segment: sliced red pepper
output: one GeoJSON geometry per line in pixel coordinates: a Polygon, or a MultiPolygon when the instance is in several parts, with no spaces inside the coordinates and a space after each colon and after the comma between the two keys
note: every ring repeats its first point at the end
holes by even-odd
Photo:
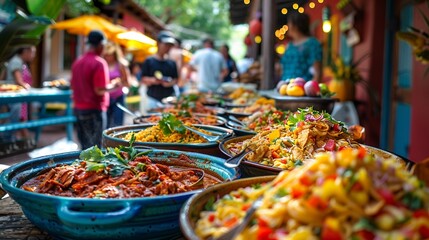
{"type": "Polygon", "coordinates": [[[421,235],[422,238],[420,239],[428,239],[429,237],[429,227],[424,225],[421,225],[418,230],[420,235],[421,235]]]}
{"type": "Polygon", "coordinates": [[[338,149],[338,151],[341,151],[347,148],[346,146],[340,146],[338,149]]]}
{"type": "Polygon", "coordinates": [[[258,225],[261,229],[261,226],[263,228],[264,227],[268,227],[268,223],[263,219],[262,218],[258,218],[258,225]]]}
{"type": "Polygon", "coordinates": [[[271,156],[272,154],[273,159],[280,158],[281,157],[277,152],[273,151],[272,150],[271,156]]]}
{"type": "Polygon", "coordinates": [[[215,214],[210,214],[208,217],[208,221],[210,222],[214,222],[215,218],[215,214]]]}
{"type": "Polygon", "coordinates": [[[271,236],[274,230],[268,227],[259,227],[258,230],[257,235],[257,239],[260,240],[271,240],[276,239],[271,236]]]}
{"type": "Polygon", "coordinates": [[[338,175],[334,173],[335,174],[331,174],[325,177],[325,181],[327,180],[331,180],[329,179],[334,180],[338,177],[338,175]]]}
{"type": "Polygon", "coordinates": [[[396,201],[393,194],[392,193],[392,192],[386,189],[382,188],[383,189],[378,189],[377,193],[380,194],[380,195],[385,202],[385,203],[389,205],[393,205],[397,202],[396,201]]]}
{"type": "Polygon", "coordinates": [[[334,124],[333,128],[331,128],[335,131],[341,131],[342,127],[338,124],[334,124]]]}
{"type": "Polygon", "coordinates": [[[413,214],[413,217],[416,218],[429,218],[429,212],[423,209],[418,209],[420,210],[416,210],[413,214]]]}
{"type": "Polygon", "coordinates": [[[292,198],[297,199],[295,198],[299,198],[304,195],[305,191],[304,186],[297,185],[293,185],[291,188],[291,193],[290,193],[292,197],[292,198]]]}
{"type": "Polygon", "coordinates": [[[229,228],[234,226],[238,221],[238,218],[234,216],[226,220],[223,224],[224,226],[229,228]]]}
{"type": "Polygon", "coordinates": [[[371,240],[375,239],[375,234],[370,231],[364,229],[359,231],[355,234],[359,237],[360,240],[371,240]]]}
{"type": "Polygon", "coordinates": [[[329,139],[326,143],[324,147],[325,150],[327,151],[331,151],[335,150],[335,141],[333,139],[329,139]]]}
{"type": "Polygon", "coordinates": [[[312,183],[313,182],[308,174],[303,174],[299,179],[300,183],[304,185],[305,186],[310,186],[312,183]]]}
{"type": "Polygon", "coordinates": [[[342,237],[340,232],[326,226],[325,225],[322,229],[321,238],[323,240],[342,240],[342,237]]]}
{"type": "Polygon", "coordinates": [[[314,208],[322,211],[326,209],[328,206],[328,202],[325,200],[324,200],[318,196],[314,195],[312,195],[308,200],[308,205],[314,208]]]}
{"type": "Polygon", "coordinates": [[[303,121],[301,121],[297,123],[297,127],[303,127],[305,124],[305,122],[303,121]]]}
{"type": "Polygon", "coordinates": [[[354,191],[362,191],[363,189],[363,187],[361,183],[357,182],[352,186],[351,190],[354,191]]]}
{"type": "Polygon", "coordinates": [[[366,153],[367,153],[365,148],[363,147],[359,147],[358,152],[358,156],[356,156],[360,159],[363,159],[365,157],[366,153]]]}
{"type": "Polygon", "coordinates": [[[250,208],[251,204],[249,203],[247,203],[243,205],[241,209],[244,211],[246,211],[250,208]]]}

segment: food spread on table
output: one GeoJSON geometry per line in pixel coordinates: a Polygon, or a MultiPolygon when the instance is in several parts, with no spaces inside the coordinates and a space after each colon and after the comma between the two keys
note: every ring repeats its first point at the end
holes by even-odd
{"type": "MultiPolygon", "coordinates": [[[[188,124],[194,124],[213,125],[218,125],[218,119],[216,116],[212,115],[206,115],[191,113],[187,111],[181,111],[177,112],[172,113],[175,117],[183,122],[183,123],[188,124]]],[[[160,114],[153,114],[155,115],[146,116],[148,117],[144,116],[142,118],[138,119],[139,122],[144,123],[157,123],[162,119],[162,115],[160,114]]]]}
{"type": "Polygon", "coordinates": [[[262,185],[258,184],[235,190],[224,196],[214,196],[207,202],[196,224],[195,231],[198,236],[203,239],[221,236],[241,221],[247,211],[255,200],[262,196],[262,204],[258,209],[250,222],[236,239],[252,240],[257,239],[320,239],[324,240],[353,239],[429,239],[429,191],[422,182],[405,170],[396,160],[378,158],[368,152],[363,148],[354,149],[350,148],[345,148],[335,153],[320,153],[315,156],[315,160],[303,166],[292,171],[283,171],[271,182],[262,185]]]}
{"type": "Polygon", "coordinates": [[[263,112],[273,110],[275,110],[274,104],[275,106],[275,100],[271,99],[263,98],[265,97],[259,97],[254,103],[249,106],[245,107],[238,107],[232,108],[230,112],[232,113],[245,114],[252,114],[256,112],[263,112]]]}
{"type": "MultiPolygon", "coordinates": [[[[84,150],[80,155],[80,159],[69,165],[58,165],[32,178],[24,183],[21,188],[27,191],[59,196],[73,197],[94,198],[102,199],[109,198],[125,198],[146,197],[179,193],[207,187],[220,182],[217,178],[206,173],[201,184],[196,184],[200,178],[193,169],[180,166],[171,166],[164,164],[154,162],[151,158],[144,155],[148,152],[139,152],[135,149],[130,147],[108,148],[106,152],[101,151],[97,146],[84,150]]],[[[188,157],[183,154],[179,156],[179,160],[184,161],[190,161],[188,157]]]]}
{"type": "Polygon", "coordinates": [[[19,85],[13,84],[0,84],[0,92],[17,92],[25,90],[25,88],[19,85]]]}
{"type": "Polygon", "coordinates": [[[253,151],[246,157],[247,160],[270,166],[286,169],[292,169],[306,161],[313,158],[315,153],[320,152],[339,150],[346,147],[357,147],[359,146],[348,132],[343,123],[332,118],[330,114],[323,112],[319,112],[310,108],[301,109],[292,114],[288,115],[287,120],[280,121],[276,124],[270,125],[261,130],[253,137],[242,142],[232,142],[225,147],[232,153],[236,154],[246,149],[253,151]]]}
{"type": "MultiPolygon", "coordinates": [[[[126,140],[131,140],[135,135],[136,141],[143,142],[151,142],[174,143],[206,143],[207,140],[195,133],[185,128],[184,123],[178,119],[172,114],[168,113],[164,113],[160,121],[156,125],[149,127],[137,132],[132,132],[128,133],[125,137],[126,140]]],[[[210,135],[210,132],[200,128],[196,128],[191,125],[187,126],[193,128],[199,131],[210,135]]]]}

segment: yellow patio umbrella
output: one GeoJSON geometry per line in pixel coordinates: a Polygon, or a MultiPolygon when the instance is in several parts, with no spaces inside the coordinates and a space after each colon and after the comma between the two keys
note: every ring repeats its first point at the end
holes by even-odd
{"type": "Polygon", "coordinates": [[[116,35],[114,41],[124,46],[127,50],[132,51],[141,51],[139,50],[148,51],[150,47],[151,48],[152,48],[157,46],[157,42],[153,39],[136,30],[132,30],[124,32],[123,32],[116,35]]]}
{"type": "Polygon", "coordinates": [[[128,31],[126,28],[119,25],[114,24],[103,18],[99,16],[95,15],[82,15],[84,16],[77,17],[72,19],[61,21],[51,25],[51,28],[56,29],[65,30],[71,34],[84,35],[88,35],[90,31],[94,30],[98,30],[103,31],[108,39],[113,40],[117,34],[128,31]]]}

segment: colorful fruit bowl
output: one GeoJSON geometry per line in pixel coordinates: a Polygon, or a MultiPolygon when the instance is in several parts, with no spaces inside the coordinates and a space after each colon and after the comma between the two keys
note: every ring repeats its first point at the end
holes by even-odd
{"type": "Polygon", "coordinates": [[[295,111],[300,108],[313,107],[314,110],[323,111],[330,113],[332,113],[335,104],[338,100],[337,98],[333,98],[329,97],[330,98],[315,97],[303,96],[299,97],[289,96],[285,96],[280,94],[275,90],[263,90],[259,92],[261,95],[275,100],[275,107],[280,110],[286,110],[295,111]]]}

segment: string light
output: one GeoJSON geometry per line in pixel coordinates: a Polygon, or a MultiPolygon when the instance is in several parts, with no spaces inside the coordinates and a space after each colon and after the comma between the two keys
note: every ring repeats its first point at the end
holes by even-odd
{"type": "MultiPolygon", "coordinates": [[[[293,4],[293,9],[297,10],[299,7],[300,6],[296,3],[293,4]]],[[[320,1],[321,0],[319,0],[319,1],[320,1]]]]}
{"type": "Polygon", "coordinates": [[[250,5],[250,0],[244,0],[244,4],[248,5],[249,3],[250,5]]]}
{"type": "Polygon", "coordinates": [[[309,5],[310,8],[315,8],[315,3],[314,2],[310,2],[309,5]]]}
{"type": "Polygon", "coordinates": [[[260,36],[255,36],[254,40],[256,44],[257,43],[258,44],[262,42],[262,37],[260,36]]]}
{"type": "Polygon", "coordinates": [[[283,36],[286,32],[287,31],[283,28],[282,29],[281,27],[280,32],[283,36]]]}
{"type": "Polygon", "coordinates": [[[280,31],[278,30],[275,31],[275,36],[278,37],[280,36],[280,31]]]}
{"type": "Polygon", "coordinates": [[[281,12],[283,15],[287,14],[288,10],[286,8],[282,8],[281,11],[281,12]]]}
{"type": "Polygon", "coordinates": [[[325,1],[323,0],[318,0],[319,3],[323,3],[325,1]]]}
{"type": "Polygon", "coordinates": [[[286,31],[288,31],[288,26],[287,25],[283,25],[283,27],[282,28],[286,31]]]}
{"type": "Polygon", "coordinates": [[[299,13],[304,13],[304,8],[303,7],[299,7],[298,10],[299,13]]]}
{"type": "Polygon", "coordinates": [[[280,46],[279,44],[276,48],[276,52],[281,55],[284,54],[285,50],[285,47],[282,43],[280,46]]]}
{"type": "Polygon", "coordinates": [[[282,35],[278,38],[281,40],[285,39],[284,38],[284,35],[282,35]]]}

